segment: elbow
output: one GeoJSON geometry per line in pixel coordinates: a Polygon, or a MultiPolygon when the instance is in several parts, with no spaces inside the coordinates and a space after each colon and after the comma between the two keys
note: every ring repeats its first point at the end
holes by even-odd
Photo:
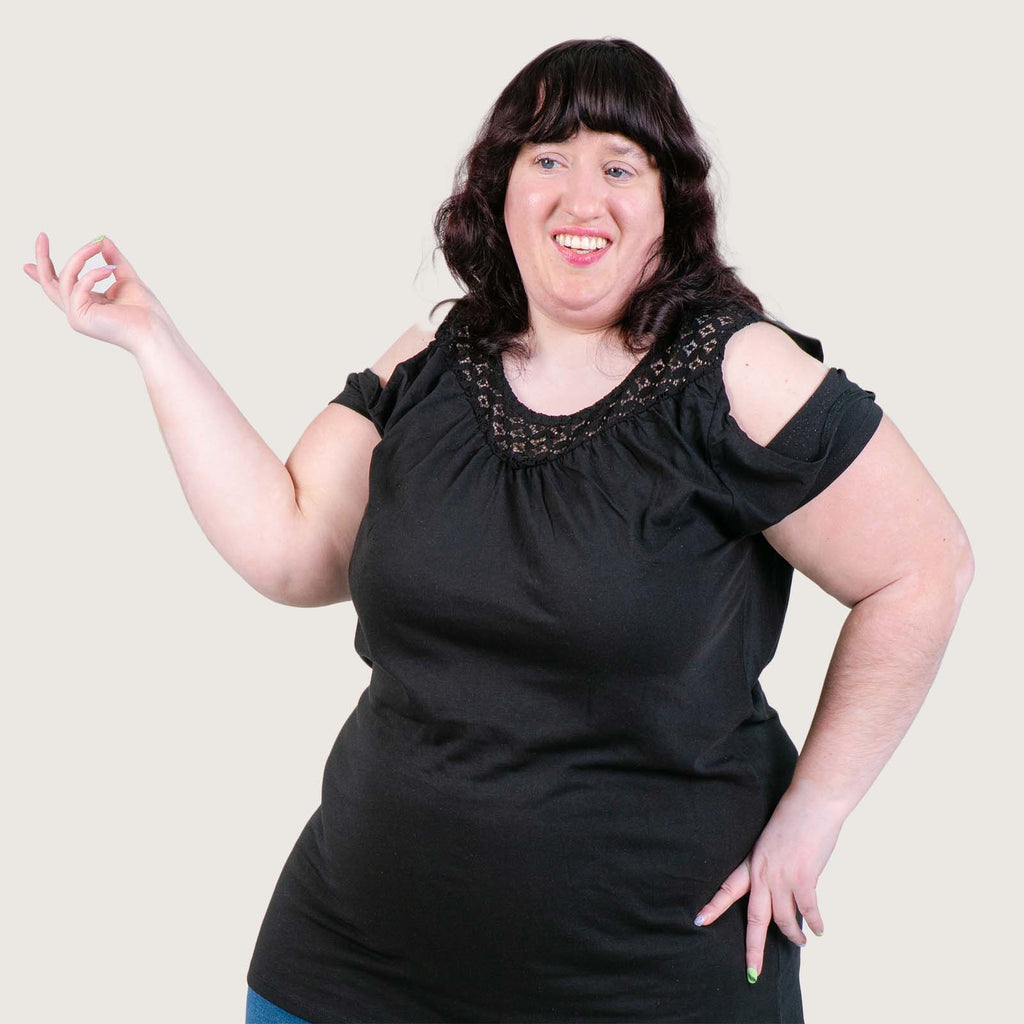
{"type": "Polygon", "coordinates": [[[276,603],[291,607],[304,608],[323,607],[351,600],[347,582],[339,576],[310,578],[301,575],[297,577],[290,575],[283,579],[278,579],[273,586],[255,588],[261,593],[276,603]]]}
{"type": "Polygon", "coordinates": [[[943,534],[940,544],[934,544],[932,556],[915,574],[951,605],[954,613],[957,613],[973,580],[974,572],[974,562],[973,551],[966,533],[958,521],[953,529],[943,534]]]}
{"type": "Polygon", "coordinates": [[[954,576],[954,589],[956,604],[958,610],[973,580],[975,566],[972,548],[965,532],[961,531],[958,535],[956,548],[954,576]]]}
{"type": "Polygon", "coordinates": [[[297,601],[285,585],[278,580],[267,581],[252,579],[246,579],[250,586],[262,596],[275,603],[291,607],[300,606],[301,602],[297,601]]]}
{"type": "Polygon", "coordinates": [[[255,588],[264,596],[276,603],[287,607],[304,608],[323,607],[343,602],[350,599],[349,595],[325,594],[321,593],[313,594],[306,592],[292,592],[278,588],[268,589],[255,588]]]}
{"type": "Polygon", "coordinates": [[[946,539],[938,553],[926,562],[896,581],[896,586],[920,609],[931,615],[939,631],[945,636],[951,634],[959,616],[963,601],[974,577],[974,561],[973,554],[967,535],[961,531],[946,539]]]}
{"type": "Polygon", "coordinates": [[[974,563],[973,552],[966,534],[961,534],[958,539],[957,554],[954,562],[952,588],[953,594],[949,618],[949,632],[952,633],[958,619],[963,601],[974,577],[974,563]]]}

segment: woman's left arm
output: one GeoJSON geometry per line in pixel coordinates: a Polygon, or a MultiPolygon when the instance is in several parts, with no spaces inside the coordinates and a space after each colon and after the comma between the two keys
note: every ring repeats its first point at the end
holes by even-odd
{"type": "Polygon", "coordinates": [[[793,566],[850,608],[826,674],[822,693],[790,786],[789,796],[844,821],[865,794],[909,728],[936,675],[975,569],[971,548],[962,524],[938,487],[892,421],[884,415],[874,435],[851,466],[819,496],[764,533],[765,538],[793,566]]]}
{"type": "MultiPolygon", "coordinates": [[[[698,915],[697,923],[708,925],[746,892],[750,892],[746,946],[747,977],[753,983],[761,970],[766,934],[772,918],[792,941],[802,946],[807,941],[795,917],[798,910],[817,935],[824,930],[814,891],[844,821],[875,780],[913,721],[936,675],[974,570],[971,548],[962,525],[939,488],[893,422],[884,414],[872,438],[845,471],[815,498],[763,533],[768,542],[793,566],[851,609],[839,636],[816,710],[790,785],[751,852],[698,915]]],[[[737,396],[760,375],[747,361],[732,384],[737,396]]],[[[751,420],[744,427],[752,436],[759,426],[751,420]]],[[[762,382],[768,365],[759,368],[762,382]]]]}

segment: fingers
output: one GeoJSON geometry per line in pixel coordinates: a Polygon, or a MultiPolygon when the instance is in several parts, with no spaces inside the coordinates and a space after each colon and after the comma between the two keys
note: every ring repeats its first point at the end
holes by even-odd
{"type": "Polygon", "coordinates": [[[35,245],[36,265],[33,269],[34,273],[29,273],[41,286],[45,294],[60,308],[64,309],[58,290],[57,276],[49,255],[49,247],[47,235],[41,232],[37,236],[35,245]]]}
{"type": "Polygon", "coordinates": [[[817,904],[816,893],[814,889],[794,890],[794,895],[797,907],[814,934],[819,937],[823,936],[824,927],[822,918],[817,904]]]}
{"type": "Polygon", "coordinates": [[[773,919],[787,938],[802,949],[807,941],[797,917],[798,913],[802,914],[817,936],[823,933],[823,925],[817,905],[815,889],[811,888],[789,891],[787,896],[774,897],[767,881],[753,877],[751,870],[751,860],[749,857],[729,875],[709,902],[703,906],[693,922],[702,928],[709,925],[742,896],[749,891],[747,922],[745,945],[745,960],[748,981],[754,984],[761,973],[768,930],[773,919]]]}
{"type": "MultiPolygon", "coordinates": [[[[748,909],[748,918],[746,936],[746,960],[748,982],[755,983],[761,972],[768,928],[773,917],[783,934],[799,947],[803,947],[808,943],[797,918],[797,912],[803,913],[793,892],[789,892],[788,896],[773,896],[771,889],[754,875],[748,909]]],[[[809,899],[816,915],[813,893],[809,899]]]]}
{"type": "Polygon", "coordinates": [[[746,962],[748,982],[755,983],[761,972],[763,964],[763,953],[769,924],[772,917],[772,898],[770,889],[762,882],[753,880],[748,907],[748,916],[746,934],[746,962]]]}
{"type": "Polygon", "coordinates": [[[87,260],[101,251],[103,240],[86,243],[74,252],[65,265],[57,279],[57,289],[62,301],[63,308],[67,310],[70,306],[72,292],[78,280],[78,276],[87,260]]]}
{"type": "Polygon", "coordinates": [[[110,302],[101,294],[91,292],[93,286],[113,274],[116,267],[109,265],[92,269],[84,274],[77,280],[70,297],[68,311],[70,320],[82,315],[92,302],[110,302]]]}
{"type": "Polygon", "coordinates": [[[746,892],[749,882],[749,877],[745,863],[732,873],[722,884],[708,903],[703,906],[694,919],[694,924],[701,926],[708,926],[716,920],[738,899],[746,892]]]}
{"type": "Polygon", "coordinates": [[[709,902],[699,911],[693,923],[699,926],[707,926],[714,921],[738,899],[748,891],[750,882],[749,857],[729,875],[709,902]]]}
{"type": "Polygon", "coordinates": [[[807,940],[797,919],[797,908],[793,892],[784,895],[780,893],[772,897],[773,912],[774,918],[783,934],[798,946],[802,947],[806,945],[807,940]]]}
{"type": "MultiPolygon", "coordinates": [[[[91,290],[92,286],[109,275],[111,265],[118,269],[117,278],[122,281],[128,277],[137,277],[133,268],[110,238],[106,236],[85,244],[72,255],[58,276],[50,257],[48,236],[42,231],[37,236],[35,244],[36,264],[23,264],[26,274],[38,283],[49,298],[66,313],[70,310],[76,288],[88,279],[88,284],[83,287],[82,294],[91,290]],[[107,268],[96,268],[80,279],[79,275],[86,261],[97,254],[103,254],[107,262],[107,268]]],[[[74,300],[81,306],[82,298],[74,300]]]]}
{"type": "Polygon", "coordinates": [[[139,278],[133,267],[109,236],[104,236],[100,244],[100,251],[107,264],[114,265],[118,268],[117,278],[122,281],[131,278],[139,278]]]}

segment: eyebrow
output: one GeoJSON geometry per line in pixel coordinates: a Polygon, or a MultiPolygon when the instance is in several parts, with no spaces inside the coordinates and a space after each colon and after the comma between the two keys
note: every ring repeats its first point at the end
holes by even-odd
{"type": "MultiPolygon", "coordinates": [[[[635,145],[625,142],[608,142],[607,148],[618,155],[627,156],[633,156],[641,160],[648,159],[648,155],[641,149],[635,145]]],[[[543,147],[551,144],[550,142],[540,141],[530,143],[534,149],[543,147]]]]}
{"type": "Polygon", "coordinates": [[[626,143],[620,143],[614,142],[609,144],[608,148],[620,155],[631,155],[641,159],[646,158],[646,154],[636,146],[626,143]]]}

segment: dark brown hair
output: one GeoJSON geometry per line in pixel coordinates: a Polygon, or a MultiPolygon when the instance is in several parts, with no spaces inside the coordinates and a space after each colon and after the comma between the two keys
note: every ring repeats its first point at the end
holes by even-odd
{"type": "Polygon", "coordinates": [[[475,141],[457,168],[453,193],[441,205],[434,218],[434,234],[452,275],[467,290],[463,298],[443,300],[430,310],[454,301],[454,317],[491,356],[511,347],[521,353],[526,347],[513,339],[529,330],[527,297],[504,224],[504,202],[510,172],[523,143],[564,141],[572,137],[582,125],[593,131],[622,134],[644,148],[660,170],[665,232],[615,326],[627,349],[637,354],[678,329],[686,313],[736,299],[764,313],[763,305],[718,254],[715,200],[707,181],[712,164],[673,82],[659,62],[632,42],[617,38],[567,41],[550,47],[524,67],[503,90],[486,117],[475,141]]]}

